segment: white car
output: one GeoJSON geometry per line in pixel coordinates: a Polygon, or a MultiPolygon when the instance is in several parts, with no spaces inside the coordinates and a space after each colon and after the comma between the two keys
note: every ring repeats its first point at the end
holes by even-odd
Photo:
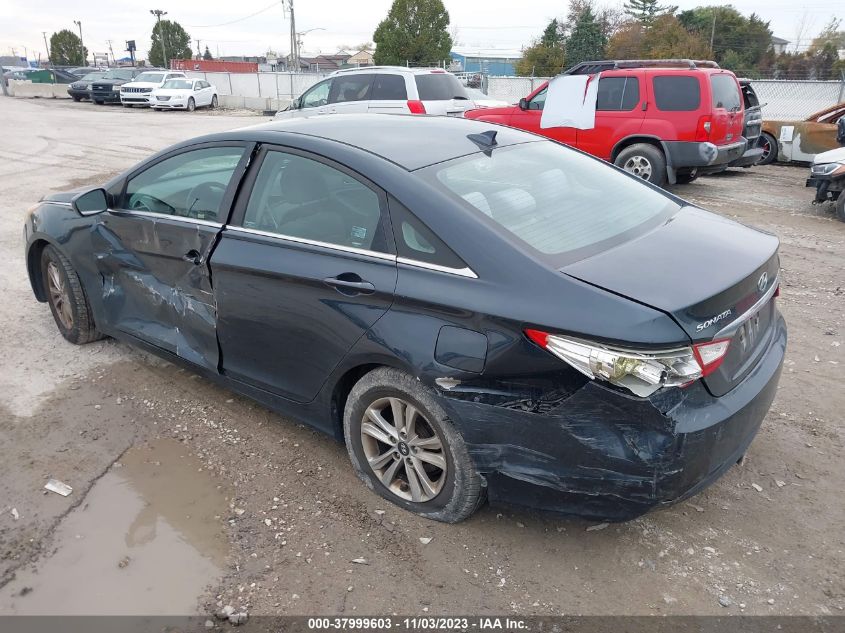
{"type": "Polygon", "coordinates": [[[216,87],[204,80],[187,78],[172,79],[164,83],[162,87],[155,89],[151,94],[150,105],[154,110],[175,109],[180,109],[191,111],[198,107],[205,107],[216,108],[218,104],[218,95],[216,87]]]}
{"type": "Polygon", "coordinates": [[[124,107],[131,107],[134,105],[147,106],[151,105],[151,95],[154,89],[161,87],[167,81],[177,78],[185,78],[184,72],[160,70],[153,70],[141,73],[130,82],[123,84],[120,88],[120,96],[121,102],[124,107]]]}
{"type": "Polygon", "coordinates": [[[512,104],[507,101],[492,98],[484,93],[480,90],[472,88],[466,88],[466,92],[475,105],[476,108],[491,108],[506,107],[512,104]]]}
{"type": "Polygon", "coordinates": [[[474,109],[474,103],[468,96],[462,83],[452,74],[440,69],[395,67],[391,66],[372,66],[337,71],[307,90],[286,109],[277,113],[275,119],[290,119],[308,116],[341,113],[356,113],[427,114],[461,116],[465,110],[474,109]]]}

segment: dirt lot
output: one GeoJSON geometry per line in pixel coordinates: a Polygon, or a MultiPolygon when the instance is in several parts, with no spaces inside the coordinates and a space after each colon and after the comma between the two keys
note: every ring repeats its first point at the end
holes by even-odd
{"type": "Polygon", "coordinates": [[[780,235],[784,283],[779,301],[790,327],[788,358],[777,398],[745,462],[693,500],[632,522],[589,531],[590,524],[546,515],[485,507],[469,521],[453,526],[424,521],[384,503],[355,479],[343,446],[171,365],[110,340],[76,348],[60,338],[47,307],[34,301],[24,271],[21,230],[25,210],[47,192],[100,181],[184,137],[253,124],[258,118],[219,113],[162,113],[50,101],[28,101],[0,98],[0,286],[4,299],[0,304],[0,613],[209,613],[226,604],[254,613],[388,614],[493,613],[504,614],[839,614],[845,607],[845,469],[843,462],[845,388],[845,224],[833,220],[831,208],[811,206],[811,192],[803,187],[806,168],[774,166],[701,179],[676,191],[704,207],[780,235]],[[42,490],[50,476],[74,487],[68,498],[42,490]],[[71,580],[84,572],[85,583],[71,580]]]}

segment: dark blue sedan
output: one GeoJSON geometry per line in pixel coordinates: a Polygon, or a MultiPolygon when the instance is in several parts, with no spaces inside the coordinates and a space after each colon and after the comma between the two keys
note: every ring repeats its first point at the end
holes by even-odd
{"type": "Polygon", "coordinates": [[[624,520],[697,493],[744,456],[774,398],[786,346],[786,326],[774,302],[780,288],[777,238],[711,214],[587,155],[537,136],[503,127],[455,118],[343,115],[275,123],[189,140],[161,152],[99,188],[48,196],[30,212],[25,225],[26,259],[35,298],[49,304],[60,332],[73,344],[110,336],[140,346],[345,442],[355,471],[371,490],[412,512],[451,523],[468,517],[485,499],[592,517],[624,520]]]}

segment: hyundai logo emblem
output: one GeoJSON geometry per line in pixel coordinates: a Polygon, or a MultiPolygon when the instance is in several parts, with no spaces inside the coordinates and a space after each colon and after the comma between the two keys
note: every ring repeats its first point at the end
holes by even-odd
{"type": "Polygon", "coordinates": [[[768,276],[765,271],[760,277],[757,284],[758,289],[761,293],[764,292],[768,284],[768,276]]]}

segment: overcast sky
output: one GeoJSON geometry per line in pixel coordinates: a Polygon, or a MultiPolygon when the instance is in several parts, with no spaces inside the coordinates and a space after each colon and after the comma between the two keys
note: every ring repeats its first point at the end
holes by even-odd
{"type": "MultiPolygon", "coordinates": [[[[180,22],[194,40],[200,39],[202,48],[208,45],[213,55],[262,55],[270,48],[285,55],[289,50],[289,22],[280,1],[246,0],[219,2],[212,0],[150,0],[146,3],[129,0],[0,0],[0,54],[24,54],[24,46],[31,60],[46,55],[42,32],[50,33],[65,28],[75,29],[74,19],[82,22],[84,44],[91,52],[106,53],[110,38],[117,58],[124,55],[125,40],[136,39],[140,57],[146,57],[154,18],[148,10],[156,8],[169,11],[167,18],[180,22]]],[[[539,34],[551,18],[564,16],[568,2],[564,0],[444,0],[460,46],[517,49],[539,34]]],[[[303,36],[303,53],[333,53],[342,45],[352,46],[372,39],[373,30],[389,10],[392,0],[294,0],[297,31],[315,30],[303,36]]],[[[844,0],[738,0],[732,4],[746,14],[755,12],[770,23],[775,35],[796,42],[802,21],[806,24],[800,44],[807,44],[838,8],[840,16],[844,0]]],[[[671,0],[682,8],[724,3],[698,0],[671,0]]],[[[597,0],[601,6],[622,6],[622,0],[597,0]]]]}

